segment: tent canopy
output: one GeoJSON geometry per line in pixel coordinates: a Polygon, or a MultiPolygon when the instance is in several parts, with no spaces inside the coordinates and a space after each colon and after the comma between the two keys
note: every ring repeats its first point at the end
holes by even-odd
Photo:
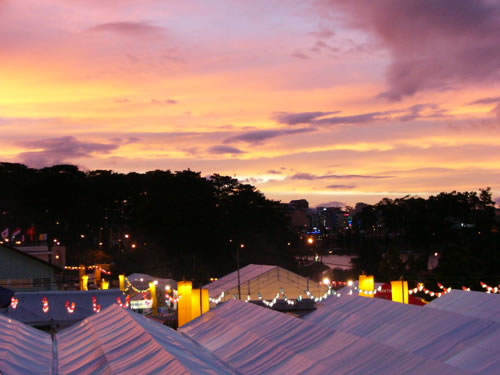
{"type": "Polygon", "coordinates": [[[0,373],[8,375],[47,375],[51,374],[52,362],[52,343],[51,336],[46,333],[9,318],[0,315],[0,373]]]}
{"type": "MultiPolygon", "coordinates": [[[[191,337],[244,374],[348,374],[357,375],[418,374],[437,374],[444,375],[473,374],[473,372],[444,363],[437,359],[430,359],[422,354],[409,352],[355,333],[344,332],[322,324],[306,321],[249,303],[236,300],[231,300],[184,326],[181,331],[191,337]]],[[[369,322],[370,315],[366,315],[365,323],[369,322]]],[[[389,332],[388,334],[398,335],[398,332],[389,332]]],[[[393,304],[387,301],[380,301],[384,303],[393,304]]],[[[335,301],[340,298],[332,297],[335,301]]]]}
{"type": "Polygon", "coordinates": [[[121,308],[117,305],[112,305],[102,312],[60,332],[56,336],[58,344],[58,364],[59,374],[85,375],[90,373],[94,374],[118,374],[122,375],[151,374],[212,374],[236,374],[233,370],[208,351],[187,337],[169,328],[140,315],[121,308]]]}

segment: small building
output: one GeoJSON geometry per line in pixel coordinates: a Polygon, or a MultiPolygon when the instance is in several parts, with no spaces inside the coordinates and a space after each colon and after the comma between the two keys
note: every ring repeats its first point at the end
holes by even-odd
{"type": "Polygon", "coordinates": [[[56,289],[56,276],[61,270],[60,268],[22,251],[12,247],[4,245],[0,245],[0,286],[17,291],[26,291],[49,290],[56,289]]]}
{"type": "MultiPolygon", "coordinates": [[[[277,266],[271,265],[262,265],[250,264],[240,269],[240,281],[241,299],[260,300],[258,299],[270,300],[274,299],[278,293],[280,299],[286,297],[290,299],[296,299],[300,296],[307,299],[307,290],[314,296],[320,296],[327,292],[327,287],[307,278],[277,266]]],[[[235,271],[219,279],[204,286],[209,292],[211,298],[223,301],[238,298],[238,276],[237,271],[235,271]]]]}

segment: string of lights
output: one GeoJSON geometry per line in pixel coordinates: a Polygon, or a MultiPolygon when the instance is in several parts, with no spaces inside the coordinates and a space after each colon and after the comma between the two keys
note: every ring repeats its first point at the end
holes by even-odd
{"type": "Polygon", "coordinates": [[[76,310],[76,303],[74,302],[66,301],[65,306],[66,308],[68,313],[71,314],[76,310]]]}
{"type": "Polygon", "coordinates": [[[483,282],[480,282],[481,286],[485,289],[486,289],[486,293],[500,293],[499,286],[500,288],[500,285],[494,287],[490,286],[483,282]]]}
{"type": "Polygon", "coordinates": [[[90,266],[65,266],[64,269],[69,270],[99,270],[103,273],[107,275],[111,275],[112,274],[111,271],[109,271],[105,269],[98,265],[92,265],[90,266]]]}
{"type": "Polygon", "coordinates": [[[210,296],[209,301],[212,303],[216,304],[216,305],[221,302],[224,297],[225,293],[223,292],[216,298],[211,298],[210,296]]]}
{"type": "Polygon", "coordinates": [[[92,296],[92,302],[93,310],[95,313],[99,313],[101,310],[101,305],[97,303],[97,298],[94,296],[92,296]]]}
{"type": "Polygon", "coordinates": [[[424,293],[429,295],[432,297],[436,297],[438,298],[450,292],[452,289],[451,287],[445,288],[442,283],[437,283],[438,287],[442,290],[444,291],[440,292],[435,292],[425,287],[424,283],[418,283],[416,287],[408,291],[410,295],[415,294],[419,292],[424,292],[424,293]]]}
{"type": "Polygon", "coordinates": [[[147,289],[141,290],[133,286],[133,285],[126,276],[125,279],[125,280],[127,284],[126,290],[132,289],[134,292],[139,293],[145,293],[149,291],[150,290],[149,286],[147,289]]]}
{"type": "MultiPolygon", "coordinates": [[[[65,307],[69,314],[73,314],[76,310],[77,306],[75,302],[67,301],[66,300],[65,307]]],[[[92,308],[95,313],[99,313],[101,310],[101,306],[102,305],[98,304],[97,297],[92,296],[92,308]]],[[[47,297],[43,297],[41,301],[42,305],[42,310],[44,313],[48,313],[50,309],[49,301],[47,297]]],[[[125,303],[123,303],[121,297],[117,297],[117,304],[121,307],[128,308],[130,304],[130,296],[126,296],[125,303]]],[[[11,297],[10,307],[15,310],[17,309],[20,302],[17,298],[11,297]]]]}

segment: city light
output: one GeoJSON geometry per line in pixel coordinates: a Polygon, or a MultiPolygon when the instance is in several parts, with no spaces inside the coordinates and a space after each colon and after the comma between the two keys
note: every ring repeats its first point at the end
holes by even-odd
{"type": "Polygon", "coordinates": [[[314,239],[311,237],[310,236],[307,240],[308,245],[309,244],[313,244],[314,243],[314,239]]]}
{"type": "Polygon", "coordinates": [[[328,277],[324,277],[322,281],[324,285],[330,285],[330,279],[328,277]]]}

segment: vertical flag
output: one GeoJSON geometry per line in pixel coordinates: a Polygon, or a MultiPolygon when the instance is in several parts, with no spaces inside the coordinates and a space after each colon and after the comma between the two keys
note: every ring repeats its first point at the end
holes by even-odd
{"type": "Polygon", "coordinates": [[[19,227],[15,229],[12,234],[11,239],[14,240],[20,233],[21,235],[21,230],[19,227]]]}
{"type": "Polygon", "coordinates": [[[25,233],[29,238],[31,242],[34,242],[36,233],[35,225],[31,225],[26,231],[25,233]]]}

